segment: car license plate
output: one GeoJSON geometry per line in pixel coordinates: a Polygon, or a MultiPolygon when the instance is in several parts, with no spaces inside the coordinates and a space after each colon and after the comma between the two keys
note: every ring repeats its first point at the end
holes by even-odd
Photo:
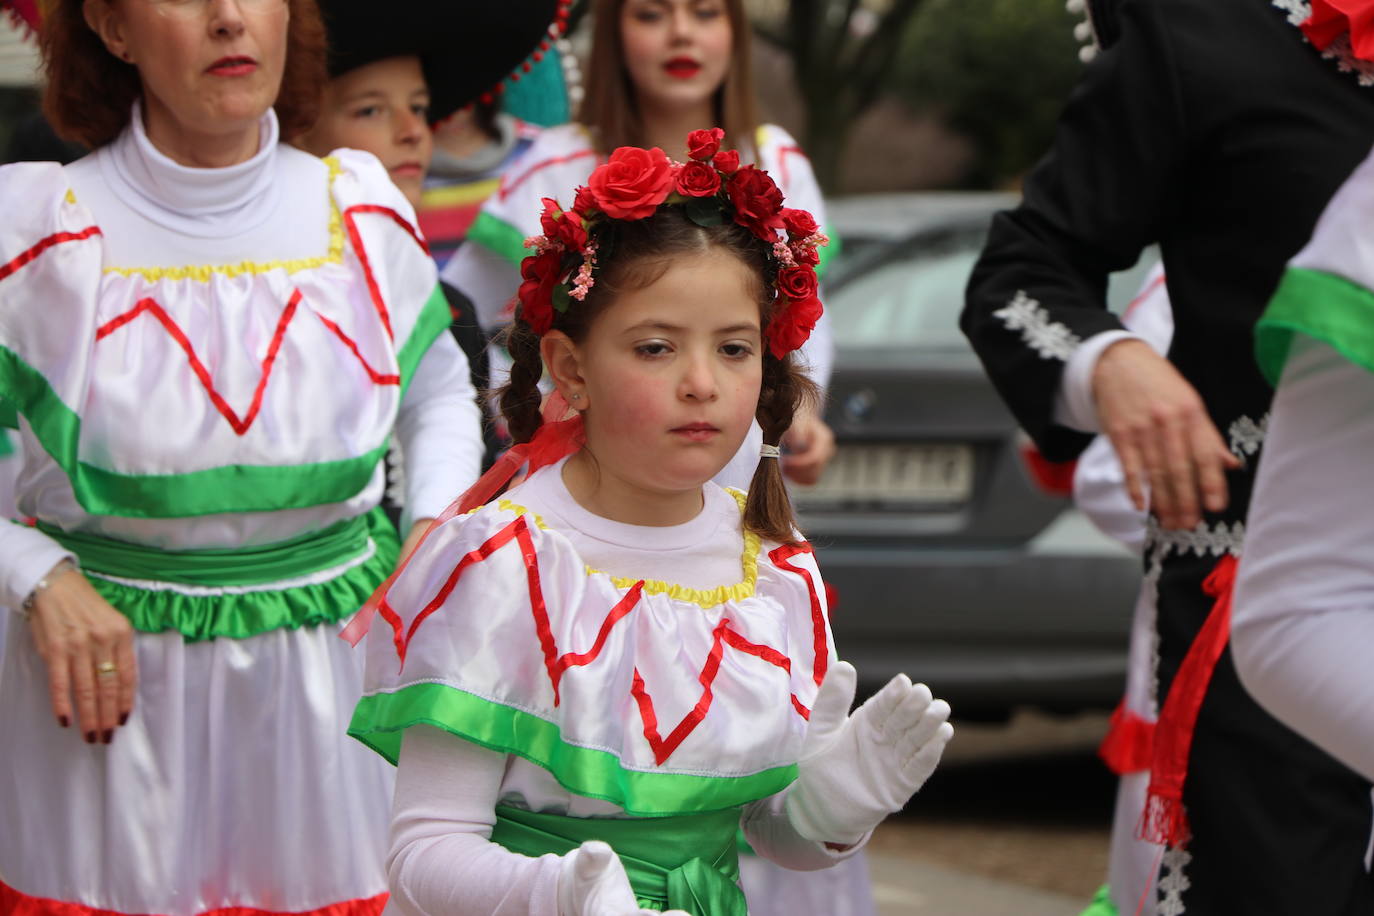
{"type": "Polygon", "coordinates": [[[930,445],[848,445],[840,446],[818,485],[793,487],[799,505],[816,507],[858,503],[949,504],[966,502],[972,491],[974,461],[972,447],[964,444],[934,444],[930,445]]]}

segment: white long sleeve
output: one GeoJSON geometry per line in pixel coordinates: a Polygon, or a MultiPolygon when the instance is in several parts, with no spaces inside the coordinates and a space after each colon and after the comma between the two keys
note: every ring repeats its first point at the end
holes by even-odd
{"type": "Polygon", "coordinates": [[[558,916],[558,881],[563,857],[551,854],[533,858],[513,853],[489,840],[495,821],[494,813],[506,767],[506,757],[428,726],[412,726],[406,733],[399,758],[387,868],[392,904],[402,916],[558,916]]]}
{"type": "Polygon", "coordinates": [[[42,577],[64,558],[73,558],[72,554],[51,538],[35,529],[7,520],[0,520],[0,605],[17,610],[42,577]]]}
{"type": "Polygon", "coordinates": [[[1374,453],[1374,374],[1347,361],[1329,346],[1298,335],[1277,390],[1248,517],[1246,542],[1233,601],[1232,650],[1241,680],[1257,701],[1280,720],[1368,778],[1374,779],[1374,672],[1369,665],[1369,647],[1374,644],[1374,516],[1367,498],[1371,482],[1369,456],[1374,453]]]}
{"type": "Polygon", "coordinates": [[[747,840],[756,853],[783,867],[798,871],[812,871],[828,868],[857,854],[866,846],[871,833],[855,844],[841,851],[831,849],[824,844],[808,839],[796,831],[785,811],[785,801],[788,789],[745,806],[741,819],[741,826],[747,840]]]}
{"type": "Polygon", "coordinates": [[[484,448],[481,432],[481,413],[466,357],[450,334],[443,332],[422,357],[399,408],[395,430],[404,457],[405,497],[403,531],[416,519],[436,517],[479,476],[484,448]]]}

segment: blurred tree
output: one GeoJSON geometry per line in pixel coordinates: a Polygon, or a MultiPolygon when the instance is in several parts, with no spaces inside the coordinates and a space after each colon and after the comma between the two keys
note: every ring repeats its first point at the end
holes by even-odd
{"type": "Polygon", "coordinates": [[[915,109],[937,112],[952,128],[970,137],[978,151],[963,184],[968,187],[1002,187],[1017,181],[1050,146],[1057,117],[1082,68],[1072,28],[1080,19],[1066,12],[1063,0],[926,0],[901,36],[900,53],[893,71],[892,90],[915,109]]]}
{"type": "Polygon", "coordinates": [[[851,124],[870,107],[889,86],[893,65],[901,48],[902,37],[916,12],[933,0],[792,0],[784,5],[756,0],[752,5],[756,35],[790,53],[796,82],[808,114],[803,144],[823,188],[832,189],[836,186],[840,161],[851,124]]]}

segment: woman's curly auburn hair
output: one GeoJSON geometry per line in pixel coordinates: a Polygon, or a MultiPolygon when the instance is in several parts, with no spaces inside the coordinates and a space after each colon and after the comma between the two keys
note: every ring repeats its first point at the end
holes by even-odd
{"type": "MultiPolygon", "coordinates": [[[[83,11],[84,0],[58,0],[43,20],[39,39],[47,82],[43,102],[44,114],[58,136],[94,149],[113,141],[128,124],[133,102],[143,95],[137,66],[117,59],[86,23],[83,11]]],[[[282,137],[295,136],[313,125],[319,113],[323,88],[327,81],[327,37],[316,0],[283,0],[288,6],[289,18],[286,59],[275,107],[282,137]]],[[[95,0],[114,4],[121,0],[95,0]]]]}
{"type": "MultiPolygon", "coordinates": [[[[745,265],[756,282],[751,292],[758,303],[764,329],[779,307],[774,291],[775,268],[762,244],[748,230],[732,222],[708,228],[692,223],[679,206],[668,206],[642,221],[612,221],[600,237],[602,249],[611,255],[599,257],[595,284],[584,301],[554,314],[553,327],[578,343],[585,340],[597,316],[612,303],[619,292],[647,287],[662,276],[675,258],[714,249],[727,252],[745,265]]],[[[499,390],[500,408],[515,444],[529,441],[542,424],[540,380],[544,370],[540,350],[540,337],[517,311],[516,319],[506,333],[506,344],[513,361],[508,384],[499,390]]],[[[819,390],[797,365],[792,352],[778,360],[764,345],[762,355],[762,381],[755,417],[762,428],[764,443],[776,445],[792,423],[795,413],[804,405],[816,403],[819,390]]],[[[777,459],[760,460],[747,495],[743,525],[758,536],[784,544],[798,543],[798,524],[777,459]]]]}

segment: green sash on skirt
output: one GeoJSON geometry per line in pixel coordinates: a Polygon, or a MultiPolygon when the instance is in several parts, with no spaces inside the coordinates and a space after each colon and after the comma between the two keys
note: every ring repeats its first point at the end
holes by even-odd
{"type": "Polygon", "coordinates": [[[549,853],[563,855],[590,839],[608,843],[620,857],[640,906],[661,910],[678,909],[696,916],[747,916],[747,903],[738,885],[739,875],[736,834],[740,813],[738,808],[696,814],[651,818],[583,818],[532,812],[498,805],[492,841],[513,852],[534,857],[549,853]]]}

